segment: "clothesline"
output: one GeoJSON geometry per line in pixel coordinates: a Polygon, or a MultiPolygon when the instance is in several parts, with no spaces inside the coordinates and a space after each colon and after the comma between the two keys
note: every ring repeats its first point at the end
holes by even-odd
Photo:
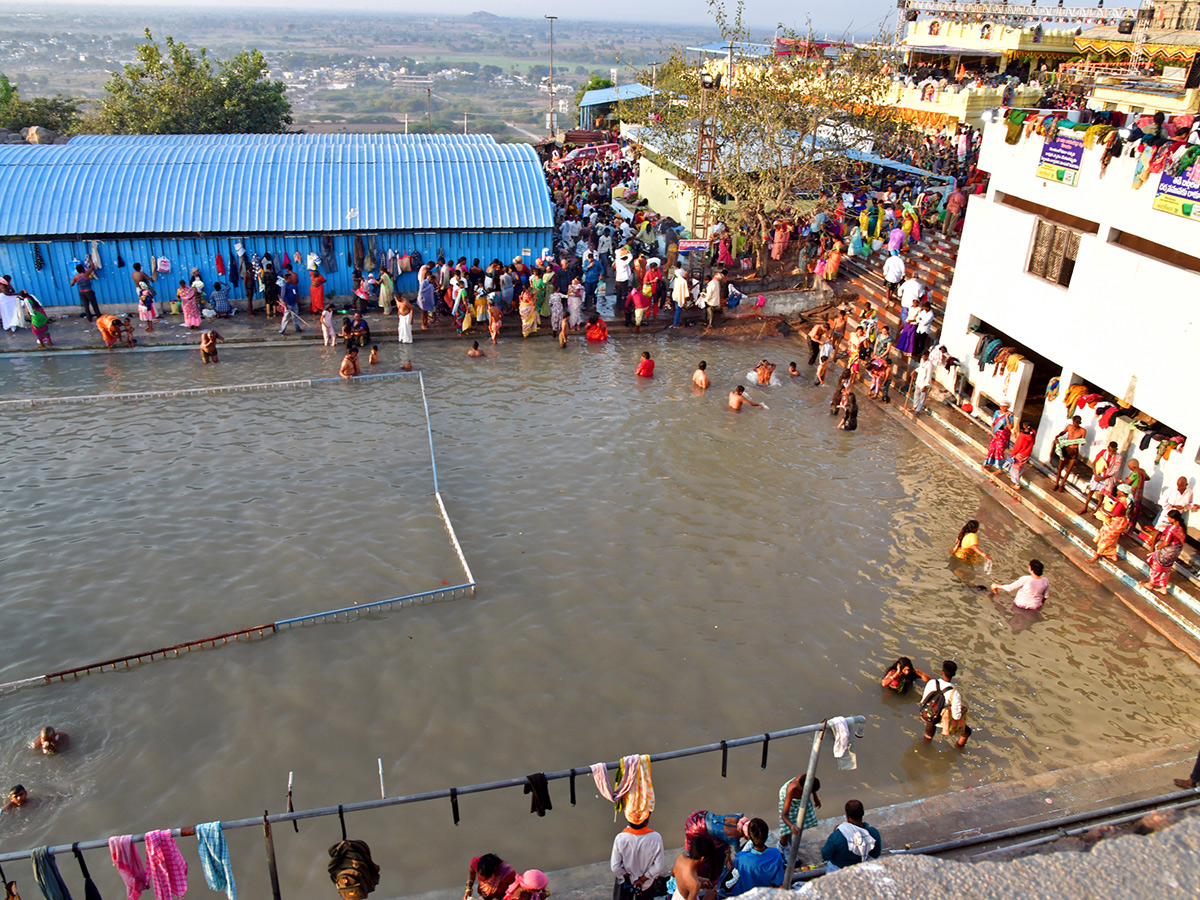
{"type": "MultiPolygon", "coordinates": [[[[373,800],[219,822],[223,831],[332,816],[342,817],[346,814],[436,800],[451,800],[453,807],[457,808],[457,799],[462,796],[524,786],[528,783],[527,776],[459,787],[373,800]]],[[[726,777],[728,749],[763,743],[761,767],[766,768],[769,743],[773,740],[818,732],[824,727],[824,722],[654,754],[648,757],[653,763],[717,752],[722,754],[721,776],[726,777]]],[[[108,838],[48,847],[49,853],[56,854],[108,848],[108,838]]],[[[544,773],[547,782],[571,778],[572,784],[577,776],[591,777],[591,765],[544,773]]],[[[0,864],[31,859],[34,849],[0,854],[0,864]]],[[[845,716],[847,722],[854,725],[858,736],[862,736],[865,716],[845,716]]],[[[185,837],[194,835],[194,825],[170,829],[172,837],[185,837]]],[[[133,843],[143,843],[145,834],[131,836],[133,843]]],[[[604,764],[609,770],[621,764],[618,760],[604,764]]]]}

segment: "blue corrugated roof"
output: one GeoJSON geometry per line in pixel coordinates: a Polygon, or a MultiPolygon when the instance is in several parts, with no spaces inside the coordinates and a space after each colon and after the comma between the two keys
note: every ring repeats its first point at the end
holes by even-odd
{"type": "Polygon", "coordinates": [[[590,90],[583,95],[579,104],[581,108],[594,106],[649,96],[655,93],[653,89],[638,82],[613,87],[590,90]]]}
{"type": "Polygon", "coordinates": [[[0,145],[0,205],[0,235],[207,234],[401,230],[552,228],[553,215],[541,165],[532,147],[524,144],[499,144],[490,136],[360,134],[304,135],[80,136],[63,145],[0,145]]]}

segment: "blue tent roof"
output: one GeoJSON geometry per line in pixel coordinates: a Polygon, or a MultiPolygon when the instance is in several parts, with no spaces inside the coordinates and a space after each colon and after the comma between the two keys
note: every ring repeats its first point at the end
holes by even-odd
{"type": "Polygon", "coordinates": [[[0,234],[9,236],[133,234],[260,233],[398,230],[552,228],[552,210],[540,162],[529,144],[499,144],[489,136],[362,134],[305,135],[81,136],[64,145],[0,145],[0,195],[9,200],[0,206],[0,234]]]}
{"type": "Polygon", "coordinates": [[[608,88],[590,90],[586,92],[579,103],[579,107],[583,108],[630,100],[652,95],[656,92],[650,87],[637,83],[631,83],[608,88]]]}

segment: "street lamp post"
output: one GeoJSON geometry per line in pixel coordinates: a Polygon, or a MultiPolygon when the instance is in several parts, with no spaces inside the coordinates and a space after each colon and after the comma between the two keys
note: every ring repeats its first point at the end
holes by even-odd
{"type": "Polygon", "coordinates": [[[554,21],[559,17],[551,15],[543,16],[550,21],[550,66],[549,89],[549,116],[548,125],[551,141],[556,138],[556,126],[554,111],[554,38],[553,33],[554,21]]]}

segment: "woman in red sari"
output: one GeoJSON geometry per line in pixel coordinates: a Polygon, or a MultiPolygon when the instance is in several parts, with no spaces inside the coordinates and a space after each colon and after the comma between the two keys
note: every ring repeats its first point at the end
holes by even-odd
{"type": "Polygon", "coordinates": [[[1173,509],[1168,515],[1168,524],[1155,540],[1147,557],[1150,572],[1148,581],[1139,583],[1139,587],[1145,587],[1161,594],[1166,594],[1171,573],[1183,547],[1185,537],[1182,525],[1183,521],[1182,513],[1173,509]]]}

